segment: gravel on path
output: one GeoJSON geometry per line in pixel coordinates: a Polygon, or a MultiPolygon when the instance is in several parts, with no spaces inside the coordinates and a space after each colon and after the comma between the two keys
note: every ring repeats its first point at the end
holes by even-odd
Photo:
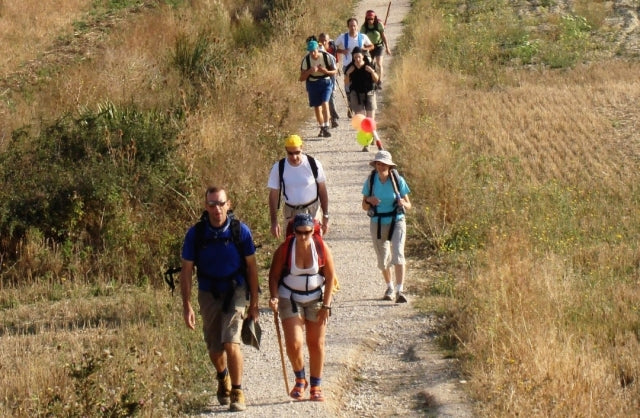
{"type": "MultiPolygon", "coordinates": [[[[317,138],[318,128],[313,116],[300,133],[304,141],[304,151],[320,160],[325,168],[329,193],[330,229],[326,237],[333,254],[341,289],[334,298],[332,313],[327,330],[326,357],[323,381],[326,402],[293,401],[286,392],[273,317],[267,306],[261,309],[262,344],[260,351],[244,345],[245,368],[243,385],[247,402],[247,415],[265,417],[300,416],[327,417],[381,417],[394,416],[417,417],[421,416],[472,417],[471,405],[465,396],[454,359],[446,359],[434,342],[435,334],[434,317],[416,312],[412,307],[410,294],[409,303],[401,304],[381,300],[385,289],[383,278],[376,266],[376,260],[369,234],[369,219],[361,208],[361,188],[371,168],[368,164],[376,152],[375,146],[368,152],[362,152],[362,147],[356,142],[355,131],[346,115],[345,101],[337,91],[336,104],[340,116],[339,127],[331,129],[332,138],[317,138]]],[[[393,49],[402,31],[402,20],[409,11],[410,0],[393,1],[385,31],[393,49]]],[[[383,20],[389,2],[373,0],[358,5],[354,13],[360,22],[368,9],[373,9],[383,20]]],[[[215,404],[202,414],[229,413],[228,408],[215,404]]],[[[293,373],[285,353],[286,373],[292,388],[293,373]]],[[[387,74],[392,62],[392,57],[384,57],[387,74]]],[[[408,269],[407,281],[421,272],[408,269]]],[[[384,113],[384,89],[378,97],[384,113]]],[[[301,82],[300,94],[306,94],[301,82]]]]}

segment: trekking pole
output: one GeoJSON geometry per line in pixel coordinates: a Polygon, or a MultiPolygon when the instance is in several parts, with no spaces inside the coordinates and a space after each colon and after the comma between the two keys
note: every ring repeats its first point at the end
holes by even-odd
{"type": "Polygon", "coordinates": [[[383,25],[386,26],[391,4],[391,1],[390,1],[387,8],[386,15],[384,20],[383,25]]]}
{"type": "Polygon", "coordinates": [[[274,311],[274,319],[277,336],[279,347],[283,376],[288,397],[290,391],[286,374],[286,369],[284,356],[281,336],[279,322],[279,316],[277,311],[274,311]]]}
{"type": "MultiPolygon", "coordinates": [[[[351,118],[353,114],[352,109],[351,111],[350,106],[347,98],[345,93],[342,88],[340,84],[337,80],[337,77],[336,79],[336,83],[341,94],[345,102],[345,105],[347,109],[347,114],[348,118],[351,118]]],[[[339,77],[340,75],[340,70],[338,73],[339,77]]]]}

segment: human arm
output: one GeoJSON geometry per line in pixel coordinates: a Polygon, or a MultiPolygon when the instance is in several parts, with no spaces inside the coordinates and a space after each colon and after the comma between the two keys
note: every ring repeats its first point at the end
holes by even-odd
{"type": "Polygon", "coordinates": [[[390,52],[389,44],[387,40],[386,36],[384,32],[381,32],[381,38],[384,44],[386,53],[387,55],[391,55],[391,50],[390,52]]]}
{"type": "Polygon", "coordinates": [[[279,239],[280,237],[280,228],[277,217],[278,213],[277,212],[278,201],[280,193],[280,189],[275,189],[269,188],[269,211],[271,226],[270,231],[273,236],[279,239]]]}
{"type": "Polygon", "coordinates": [[[405,195],[400,199],[398,199],[398,206],[402,207],[404,210],[408,210],[412,208],[412,205],[409,198],[409,195],[405,195]]]}
{"type": "Polygon", "coordinates": [[[258,321],[259,313],[259,307],[258,303],[259,299],[258,285],[258,271],[255,253],[245,257],[246,265],[246,279],[248,282],[250,294],[250,298],[248,316],[252,318],[256,322],[258,321]]]}
{"type": "Polygon", "coordinates": [[[368,65],[365,65],[365,70],[370,74],[373,81],[375,84],[379,80],[379,76],[378,75],[372,67],[368,65]]]}
{"type": "Polygon", "coordinates": [[[322,302],[323,308],[318,311],[318,320],[322,323],[326,323],[331,313],[330,307],[331,307],[333,290],[335,279],[335,269],[332,254],[327,244],[323,242],[324,249],[325,263],[323,270],[325,281],[325,288],[323,294],[323,300],[322,302]]]}
{"type": "Polygon", "coordinates": [[[329,213],[328,204],[329,204],[327,188],[325,182],[320,182],[322,183],[318,183],[318,194],[323,215],[322,224],[322,232],[324,236],[328,232],[329,224],[329,213]]]}
{"type": "Polygon", "coordinates": [[[191,329],[195,329],[195,314],[191,304],[192,280],[194,262],[182,259],[182,262],[180,276],[180,284],[183,306],[183,316],[186,326],[191,329]]]}
{"type": "Polygon", "coordinates": [[[313,73],[318,71],[318,67],[316,66],[317,67],[312,67],[308,69],[305,70],[301,69],[299,80],[300,81],[306,81],[313,73]]]}
{"type": "Polygon", "coordinates": [[[278,289],[283,267],[284,269],[283,251],[285,251],[284,244],[281,244],[274,253],[271,264],[269,274],[269,292],[270,296],[269,305],[274,312],[278,312],[278,301],[279,293],[278,289]]]}

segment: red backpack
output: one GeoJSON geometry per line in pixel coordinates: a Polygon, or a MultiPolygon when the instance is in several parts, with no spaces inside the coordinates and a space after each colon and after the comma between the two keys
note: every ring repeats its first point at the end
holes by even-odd
{"type": "MultiPolygon", "coordinates": [[[[288,275],[290,271],[291,254],[293,247],[295,233],[293,225],[293,218],[288,223],[286,229],[286,237],[284,243],[287,249],[284,255],[283,271],[281,277],[288,275]]],[[[321,225],[316,218],[314,222],[312,237],[316,246],[316,250],[318,255],[318,265],[320,269],[319,274],[322,274],[322,269],[325,265],[324,242],[322,238],[321,225]]]]}

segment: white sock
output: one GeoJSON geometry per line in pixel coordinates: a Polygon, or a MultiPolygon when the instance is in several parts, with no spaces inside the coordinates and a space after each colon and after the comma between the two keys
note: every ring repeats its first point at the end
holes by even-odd
{"type": "Polygon", "coordinates": [[[388,289],[393,290],[393,286],[392,282],[391,282],[387,283],[387,285],[388,289]]]}
{"type": "Polygon", "coordinates": [[[396,292],[401,293],[399,292],[403,292],[403,284],[401,283],[402,284],[397,284],[396,287],[396,292]]]}

